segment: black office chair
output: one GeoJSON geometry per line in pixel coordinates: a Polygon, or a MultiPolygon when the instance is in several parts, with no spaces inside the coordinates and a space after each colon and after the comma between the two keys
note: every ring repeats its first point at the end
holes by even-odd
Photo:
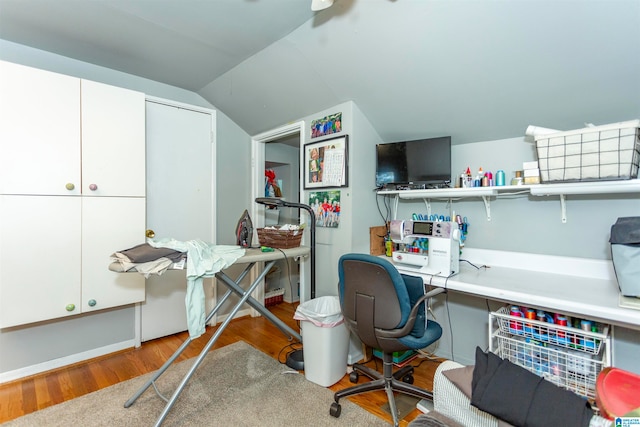
{"type": "Polygon", "coordinates": [[[398,415],[393,392],[398,392],[424,399],[433,399],[432,393],[413,385],[413,366],[406,366],[393,373],[393,352],[422,349],[437,341],[442,336],[442,327],[433,320],[426,321],[426,301],[432,296],[442,292],[442,289],[436,289],[425,294],[422,278],[400,274],[392,263],[383,258],[364,254],[346,254],[339,259],[339,295],[345,322],[364,344],[372,348],[381,350],[383,357],[383,374],[364,365],[354,364],[350,379],[353,383],[357,382],[360,372],[373,380],[334,393],[335,402],[331,404],[330,415],[339,418],[341,411],[340,399],[347,396],[378,390],[386,390],[394,425],[398,427],[398,415]]]}

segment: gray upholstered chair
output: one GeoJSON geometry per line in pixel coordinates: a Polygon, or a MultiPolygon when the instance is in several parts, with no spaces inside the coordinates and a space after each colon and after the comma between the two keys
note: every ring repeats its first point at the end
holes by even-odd
{"type": "Polygon", "coordinates": [[[393,353],[413,349],[422,349],[437,341],[442,335],[442,328],[436,321],[426,319],[426,301],[432,296],[443,291],[436,289],[425,294],[422,278],[400,274],[392,263],[383,258],[364,254],[346,254],[339,259],[339,294],[342,312],[347,325],[360,339],[366,345],[372,348],[381,350],[383,357],[383,374],[366,366],[358,364],[353,365],[353,371],[350,375],[351,382],[357,382],[359,374],[364,374],[373,381],[353,386],[335,393],[329,414],[339,418],[341,410],[339,398],[376,390],[386,390],[394,425],[398,426],[398,416],[393,392],[398,392],[424,399],[433,399],[432,393],[413,385],[413,366],[406,366],[393,373],[393,353]]]}

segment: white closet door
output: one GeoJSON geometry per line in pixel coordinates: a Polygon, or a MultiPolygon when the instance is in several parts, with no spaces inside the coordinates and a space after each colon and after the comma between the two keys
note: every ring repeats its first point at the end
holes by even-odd
{"type": "MultiPolygon", "coordinates": [[[[146,116],[147,128],[147,228],[154,230],[156,238],[174,238],[181,241],[196,239],[214,242],[214,175],[212,159],[215,147],[212,142],[212,114],[192,110],[147,100],[146,116]]],[[[151,276],[147,281],[147,297],[141,308],[141,340],[145,341],[186,330],[186,311],[184,302],[186,289],[186,270],[166,271],[162,276],[151,276]]],[[[205,284],[208,300],[213,299],[212,279],[206,279],[205,284]]]]}

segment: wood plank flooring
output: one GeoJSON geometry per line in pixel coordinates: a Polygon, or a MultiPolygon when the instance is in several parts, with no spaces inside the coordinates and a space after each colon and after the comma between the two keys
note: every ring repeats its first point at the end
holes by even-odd
{"type": "MultiPolygon", "coordinates": [[[[63,402],[158,369],[186,339],[188,334],[184,332],[177,334],[146,342],[140,348],[126,350],[12,382],[0,385],[0,424],[29,413],[63,402]]],[[[219,348],[241,340],[248,343],[283,363],[287,354],[291,349],[291,345],[286,336],[264,317],[253,318],[246,316],[230,322],[226,331],[221,335],[213,349],[219,348]]],[[[385,393],[381,391],[367,393],[348,398],[357,404],[391,423],[391,416],[380,407],[387,402],[385,393]]],[[[438,363],[427,359],[416,359],[412,364],[416,366],[414,374],[414,384],[432,391],[434,373],[438,363]]],[[[269,308],[272,312],[295,330],[299,330],[299,324],[292,318],[296,308],[295,304],[282,303],[269,308]]],[[[197,356],[217,327],[208,327],[205,335],[192,343],[177,360],[183,360],[197,356]]],[[[351,386],[348,374],[329,389],[335,391],[351,386]]],[[[415,409],[400,422],[401,427],[406,425],[421,413],[415,409]]],[[[381,362],[374,357],[368,364],[381,370],[381,362]]],[[[368,381],[367,377],[361,376],[359,383],[368,381]]]]}

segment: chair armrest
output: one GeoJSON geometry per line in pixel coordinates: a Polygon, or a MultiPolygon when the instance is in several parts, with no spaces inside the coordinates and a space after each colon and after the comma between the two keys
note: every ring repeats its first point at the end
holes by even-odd
{"type": "Polygon", "coordinates": [[[399,329],[389,330],[377,330],[377,334],[384,337],[391,338],[396,338],[405,336],[409,334],[413,328],[417,317],[417,312],[419,308],[420,304],[424,302],[430,298],[446,291],[444,288],[434,288],[419,298],[419,299],[413,306],[410,313],[406,323],[403,327],[399,329]]]}

